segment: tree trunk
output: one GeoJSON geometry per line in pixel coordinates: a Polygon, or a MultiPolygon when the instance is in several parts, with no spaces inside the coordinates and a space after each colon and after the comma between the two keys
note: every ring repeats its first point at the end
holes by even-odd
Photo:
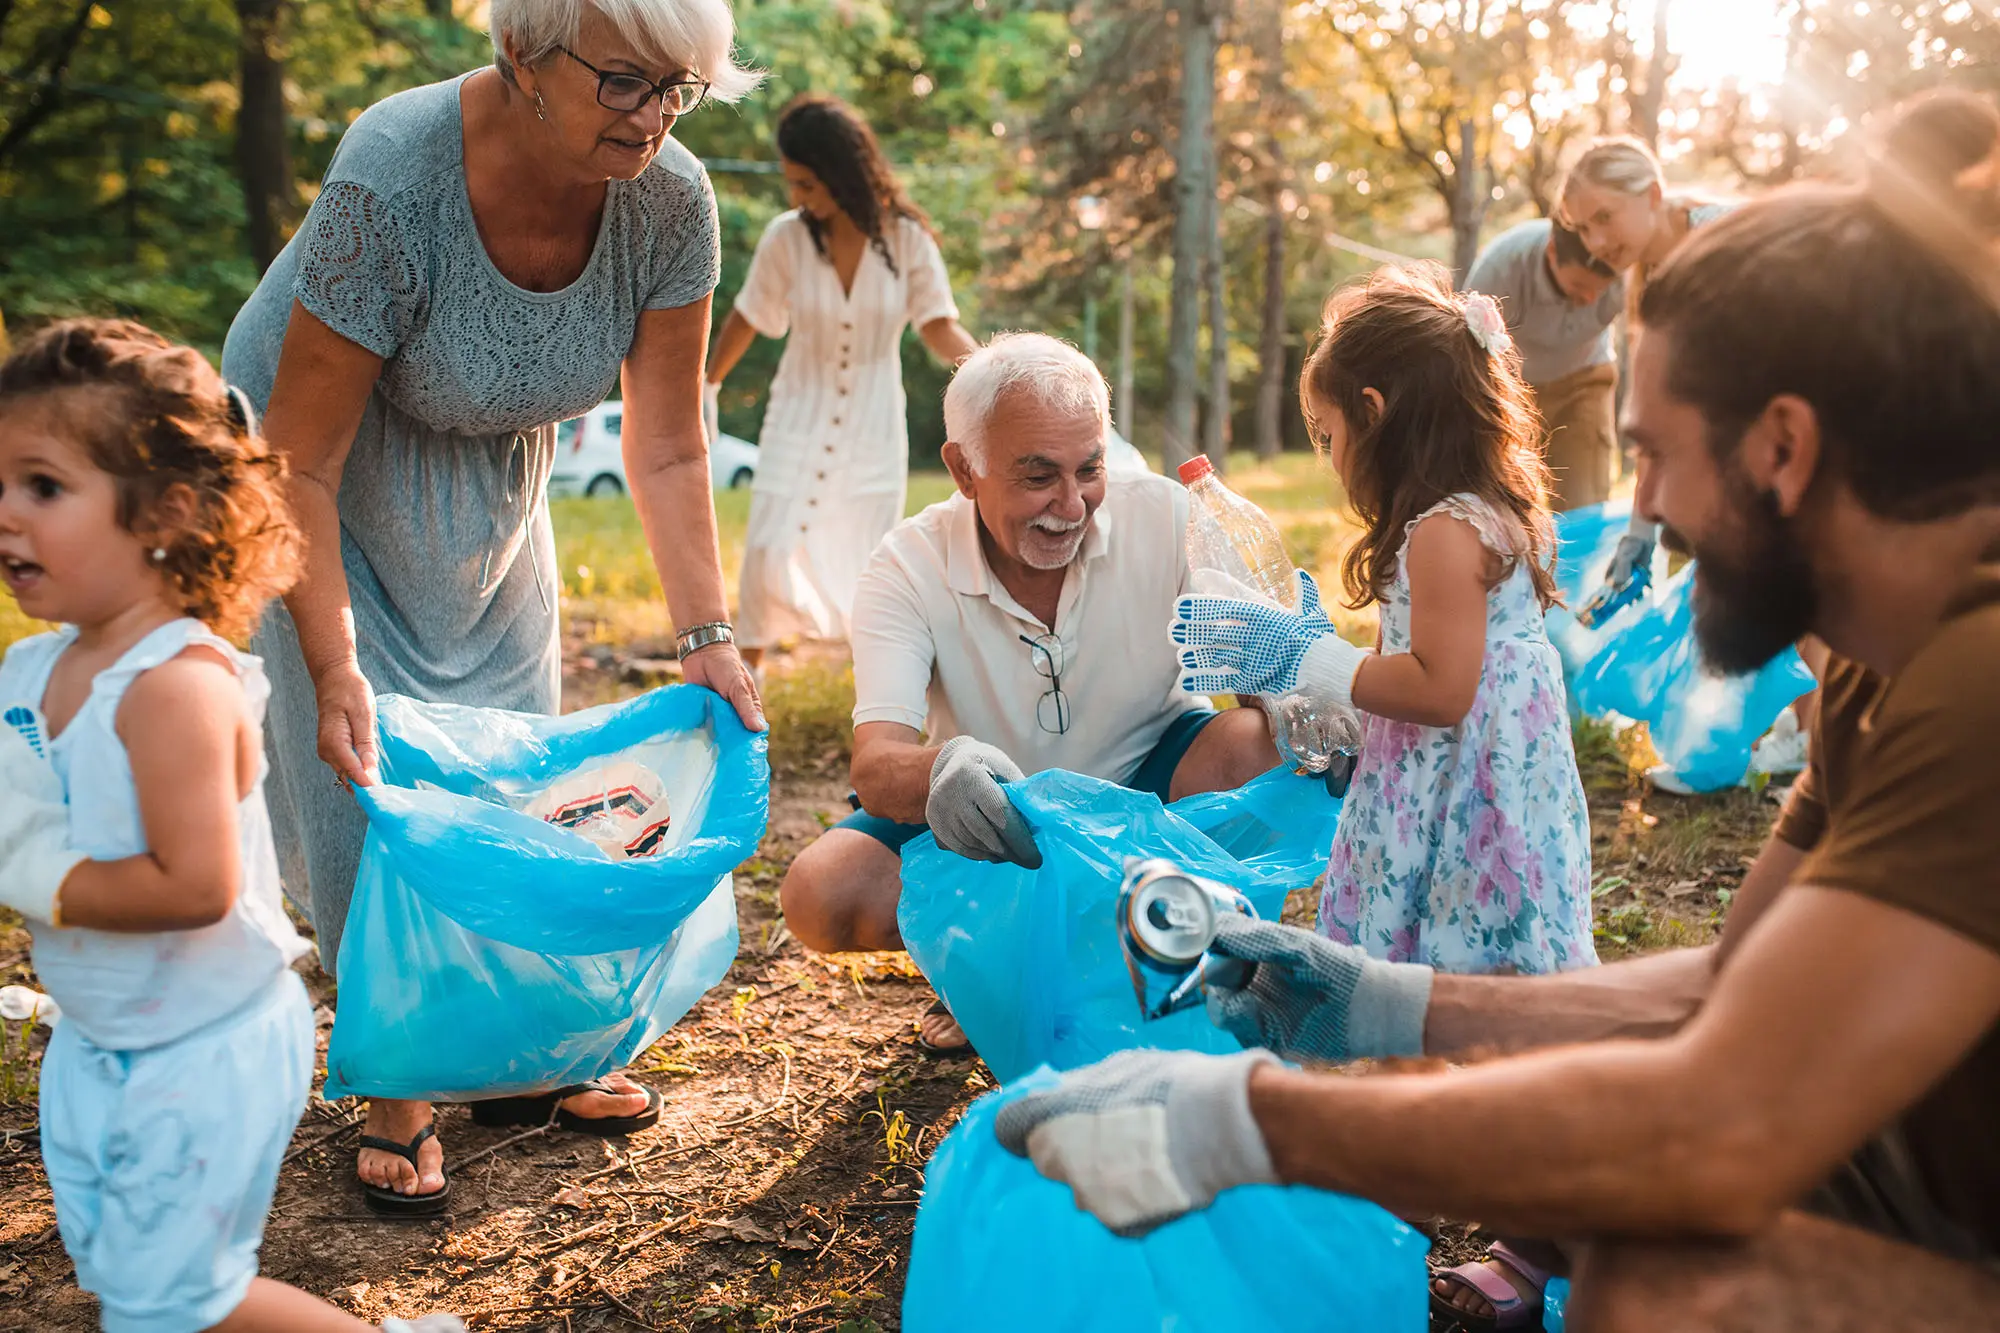
{"type": "Polygon", "coordinates": [[[1182,44],[1182,107],[1175,186],[1176,207],[1168,349],[1169,404],[1164,439],[1164,463],[1173,469],[1194,454],[1199,324],[1201,319],[1202,273],[1208,238],[1210,204],[1214,197],[1213,116],[1217,22],[1208,12],[1208,0],[1179,0],[1182,44]]]}
{"type": "Polygon", "coordinates": [[[240,23],[240,66],[241,94],[237,128],[237,163],[244,195],[249,246],[260,272],[267,268],[282,247],[294,200],[284,95],[284,67],[278,33],[285,0],[235,0],[240,23]]]}
{"type": "Polygon", "coordinates": [[[1266,216],[1263,314],[1259,350],[1259,383],[1257,405],[1255,452],[1260,461],[1274,458],[1282,449],[1282,429],[1286,371],[1285,218],[1274,197],[1266,216]]]}
{"type": "Polygon", "coordinates": [[[1228,361],[1229,341],[1226,316],[1224,254],[1221,235],[1219,202],[1211,197],[1208,210],[1210,223],[1209,256],[1206,278],[1210,340],[1208,397],[1208,414],[1204,424],[1203,448],[1219,471],[1225,470],[1232,417],[1228,361]]]}
{"type": "Polygon", "coordinates": [[[1648,62],[1646,84],[1632,98],[1633,133],[1657,151],[1660,115],[1664,104],[1665,86],[1671,71],[1671,59],[1667,42],[1667,23],[1672,0],[1655,0],[1652,50],[1648,62]]]}
{"type": "Polygon", "coordinates": [[[1282,41],[1286,0],[1269,0],[1260,27],[1260,113],[1266,118],[1264,203],[1265,211],[1263,306],[1259,342],[1259,370],[1254,445],[1259,460],[1273,459],[1281,449],[1286,345],[1285,254],[1287,220],[1283,206],[1285,171],[1278,127],[1289,104],[1286,92],[1282,41]]]}
{"type": "Polygon", "coordinates": [[[1120,313],[1118,343],[1118,360],[1115,404],[1117,430],[1129,442],[1135,441],[1133,390],[1134,370],[1134,292],[1132,258],[1129,253],[1124,257],[1121,268],[1120,313]]]}
{"type": "Polygon", "coordinates": [[[1479,163],[1475,122],[1466,116],[1458,122],[1459,139],[1457,165],[1449,207],[1453,236],[1453,272],[1455,284],[1462,284],[1477,256],[1483,221],[1490,199],[1479,163]]]}

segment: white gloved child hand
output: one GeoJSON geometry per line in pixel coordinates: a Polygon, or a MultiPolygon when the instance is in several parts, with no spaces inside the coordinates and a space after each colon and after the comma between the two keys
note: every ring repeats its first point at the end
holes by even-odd
{"type": "Polygon", "coordinates": [[[0,903],[35,921],[60,925],[59,895],[63,883],[74,866],[86,858],[68,848],[68,815],[62,783],[49,763],[12,725],[0,725],[0,903]]]}
{"type": "Polygon", "coordinates": [[[1316,583],[1305,571],[1294,571],[1300,590],[1298,611],[1238,598],[1195,595],[1178,598],[1168,635],[1179,650],[1179,688],[1190,694],[1278,695],[1298,690],[1343,709],[1352,707],[1352,680],[1369,652],[1343,641],[1323,612],[1316,583]]]}

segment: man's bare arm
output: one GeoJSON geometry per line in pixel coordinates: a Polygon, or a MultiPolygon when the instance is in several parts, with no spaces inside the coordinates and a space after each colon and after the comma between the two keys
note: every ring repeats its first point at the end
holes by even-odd
{"type": "Polygon", "coordinates": [[[1251,1104],[1281,1178],[1368,1197],[1403,1215],[1469,1216],[1529,1234],[1751,1234],[1954,1067],[2000,1016],[2000,953],[1929,919],[1850,893],[1798,885],[1785,891],[1716,979],[1710,998],[1679,1034],[1659,1041],[1612,1041],[1531,1054],[1449,1072],[1354,1078],[1267,1068],[1252,1077],[1251,1104]],[[1462,1170],[1464,1145],[1481,1144],[1482,1170],[1462,1170]]]}
{"type": "Polygon", "coordinates": [[[873,722],[856,725],[849,779],[866,812],[901,823],[924,823],[931,775],[939,747],[922,745],[922,735],[914,728],[891,722],[873,722]]]}
{"type": "Polygon", "coordinates": [[[1651,1038],[1673,1034],[1693,1015],[1708,994],[1717,967],[1782,890],[1806,854],[1774,836],[1767,839],[1735,895],[1722,944],[1685,949],[1542,977],[1438,975],[1434,980],[1425,1030],[1425,1054],[1448,1058],[1519,1052],[1541,1047],[1618,1038],[1651,1038]]]}

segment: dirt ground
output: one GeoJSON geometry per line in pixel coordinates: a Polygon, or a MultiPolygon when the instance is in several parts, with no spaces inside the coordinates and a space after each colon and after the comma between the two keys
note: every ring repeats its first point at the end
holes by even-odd
{"type": "MultiPolygon", "coordinates": [[[[461,1107],[439,1108],[439,1130],[454,1177],[455,1211],[445,1220],[390,1224],[367,1213],[352,1173],[359,1114],[353,1104],[313,1101],[295,1137],[267,1234],[263,1272],[331,1299],[366,1319],[454,1310],[478,1328],[517,1330],[834,1330],[849,1333],[896,1329],[924,1160],[970,1100],[992,1084],[977,1060],[930,1061],[915,1046],[915,1020],[932,993],[903,955],[817,957],[790,939],[777,914],[777,883],[793,855],[845,809],[845,755],[832,745],[774,766],[771,826],[758,854],[735,878],[744,946],[727,980],[635,1065],[634,1074],[667,1094],[660,1126],[625,1140],[474,1128],[461,1107]]],[[[1692,800],[1648,793],[1627,744],[1600,735],[1579,746],[1592,804],[1601,949],[1605,957],[1698,941],[1709,935],[1768,826],[1775,807],[1749,791],[1692,800]]],[[[23,1092],[42,1043],[8,1024],[0,1072],[0,1329],[55,1333],[96,1328],[94,1302],[77,1291],[59,1239],[36,1140],[32,1094],[23,1092]]],[[[571,660],[571,696],[590,701],[636,687],[650,668],[643,652],[571,660]]],[[[0,926],[0,984],[30,981],[25,932],[0,926]]],[[[1477,1249],[1462,1227],[1444,1231],[1433,1259],[1456,1261],[1477,1249]]],[[[321,1008],[322,1049],[332,1013],[321,1008]]]]}

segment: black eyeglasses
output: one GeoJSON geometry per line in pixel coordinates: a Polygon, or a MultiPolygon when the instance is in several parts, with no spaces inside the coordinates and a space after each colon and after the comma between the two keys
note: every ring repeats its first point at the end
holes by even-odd
{"type": "Polygon", "coordinates": [[[1037,704],[1037,723],[1047,733],[1065,735],[1070,725],[1069,701],[1061,686],[1061,676],[1064,669],[1064,651],[1062,641],[1055,634],[1044,634],[1033,638],[1023,635],[1017,637],[1031,649],[1031,658],[1038,674],[1051,682],[1051,688],[1040,697],[1037,704]]]}
{"type": "Polygon", "coordinates": [[[660,97],[665,114],[678,117],[690,113],[703,101],[711,86],[706,80],[685,78],[657,83],[639,75],[601,70],[565,47],[559,46],[559,50],[598,77],[597,101],[606,108],[626,112],[639,110],[656,96],[660,97]]]}

